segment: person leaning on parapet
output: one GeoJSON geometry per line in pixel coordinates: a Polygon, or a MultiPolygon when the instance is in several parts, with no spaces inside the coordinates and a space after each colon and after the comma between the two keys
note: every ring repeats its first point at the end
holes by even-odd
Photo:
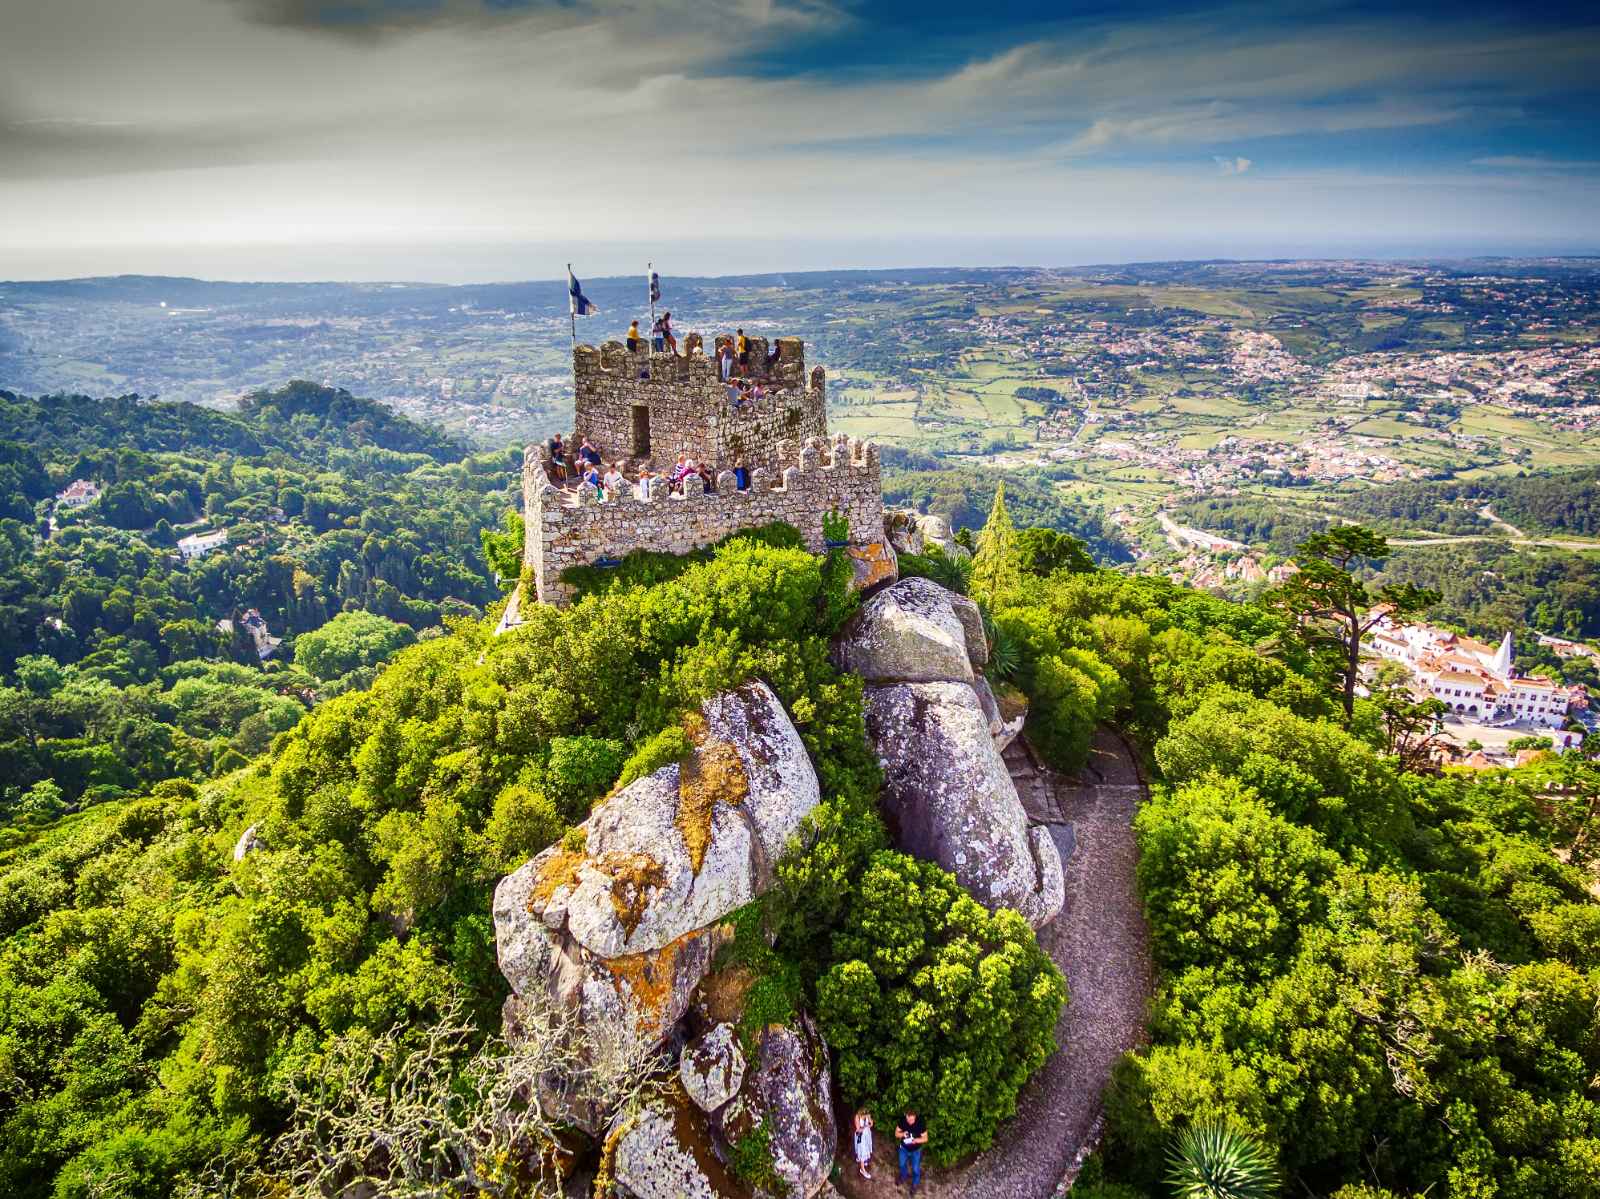
{"type": "Polygon", "coordinates": [[[625,490],[626,482],[621,463],[613,462],[603,479],[603,494],[607,500],[619,498],[625,490]]]}
{"type": "Polygon", "coordinates": [[[546,443],[555,483],[567,479],[568,469],[565,446],[561,436],[558,432],[546,443]]]}
{"type": "Polygon", "coordinates": [[[749,472],[744,462],[740,460],[735,466],[733,472],[736,489],[740,491],[748,491],[750,487],[750,479],[749,472]]]}
{"type": "Polygon", "coordinates": [[[679,453],[675,465],[668,478],[670,490],[676,491],[680,489],[684,479],[692,471],[684,453],[679,453]]]}
{"type": "Polygon", "coordinates": [[[715,480],[709,466],[701,463],[696,470],[701,480],[703,492],[708,494],[714,492],[716,488],[715,480]]]}
{"type": "Polygon", "coordinates": [[[594,486],[598,492],[602,487],[602,478],[598,466],[594,464],[587,464],[582,468],[581,485],[594,486]]]}
{"type": "Polygon", "coordinates": [[[642,338],[638,328],[638,322],[635,318],[631,323],[626,335],[626,346],[630,353],[637,352],[642,343],[642,338]]]}

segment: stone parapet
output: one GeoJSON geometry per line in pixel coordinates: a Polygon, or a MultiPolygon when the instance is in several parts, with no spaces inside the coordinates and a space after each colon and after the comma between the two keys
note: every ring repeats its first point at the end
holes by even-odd
{"type": "Polygon", "coordinates": [[[819,554],[826,549],[822,516],[836,510],[849,522],[848,545],[862,548],[883,540],[879,457],[876,446],[840,435],[830,440],[813,436],[801,444],[789,440],[778,447],[774,468],[754,468],[749,490],[736,491],[731,471],[720,471],[715,492],[705,493],[691,481],[682,494],[670,494],[664,478],[651,479],[648,498],[640,498],[631,484],[624,494],[601,501],[593,487],[558,489],[547,482],[543,447],[528,447],[523,474],[526,539],[524,562],[539,601],[565,606],[572,591],[559,577],[569,567],[617,561],[636,549],[682,554],[712,544],[734,532],[783,520],[799,530],[808,549],[819,554]]]}

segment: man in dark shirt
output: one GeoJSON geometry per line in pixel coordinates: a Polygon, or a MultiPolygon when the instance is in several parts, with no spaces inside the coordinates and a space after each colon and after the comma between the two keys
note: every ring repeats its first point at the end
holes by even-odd
{"type": "Polygon", "coordinates": [[[914,1196],[921,1181],[921,1165],[922,1153],[928,1139],[925,1121],[916,1112],[907,1111],[896,1126],[895,1133],[898,1146],[899,1168],[899,1180],[904,1181],[910,1175],[910,1194],[914,1196]]]}

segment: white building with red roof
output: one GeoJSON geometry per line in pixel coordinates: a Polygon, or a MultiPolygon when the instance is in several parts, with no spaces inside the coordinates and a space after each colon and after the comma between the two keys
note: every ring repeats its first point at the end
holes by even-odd
{"type": "Polygon", "coordinates": [[[1368,633],[1367,646],[1377,656],[1406,665],[1411,670],[1416,690],[1444,703],[1456,716],[1479,722],[1517,722],[1544,728],[1558,728],[1565,723],[1572,690],[1550,679],[1523,675],[1516,669],[1511,635],[1508,631],[1497,646],[1423,622],[1398,624],[1386,616],[1368,633]]]}

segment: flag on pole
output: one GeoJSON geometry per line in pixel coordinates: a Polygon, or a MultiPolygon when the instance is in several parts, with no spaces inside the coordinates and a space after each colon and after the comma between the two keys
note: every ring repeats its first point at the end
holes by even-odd
{"type": "Polygon", "coordinates": [[[569,307],[572,316],[586,316],[598,312],[597,307],[583,295],[580,282],[575,276],[569,265],[569,307]]]}
{"type": "Polygon", "coordinates": [[[649,299],[652,304],[660,301],[661,297],[660,278],[658,273],[652,270],[649,273],[649,299]]]}

